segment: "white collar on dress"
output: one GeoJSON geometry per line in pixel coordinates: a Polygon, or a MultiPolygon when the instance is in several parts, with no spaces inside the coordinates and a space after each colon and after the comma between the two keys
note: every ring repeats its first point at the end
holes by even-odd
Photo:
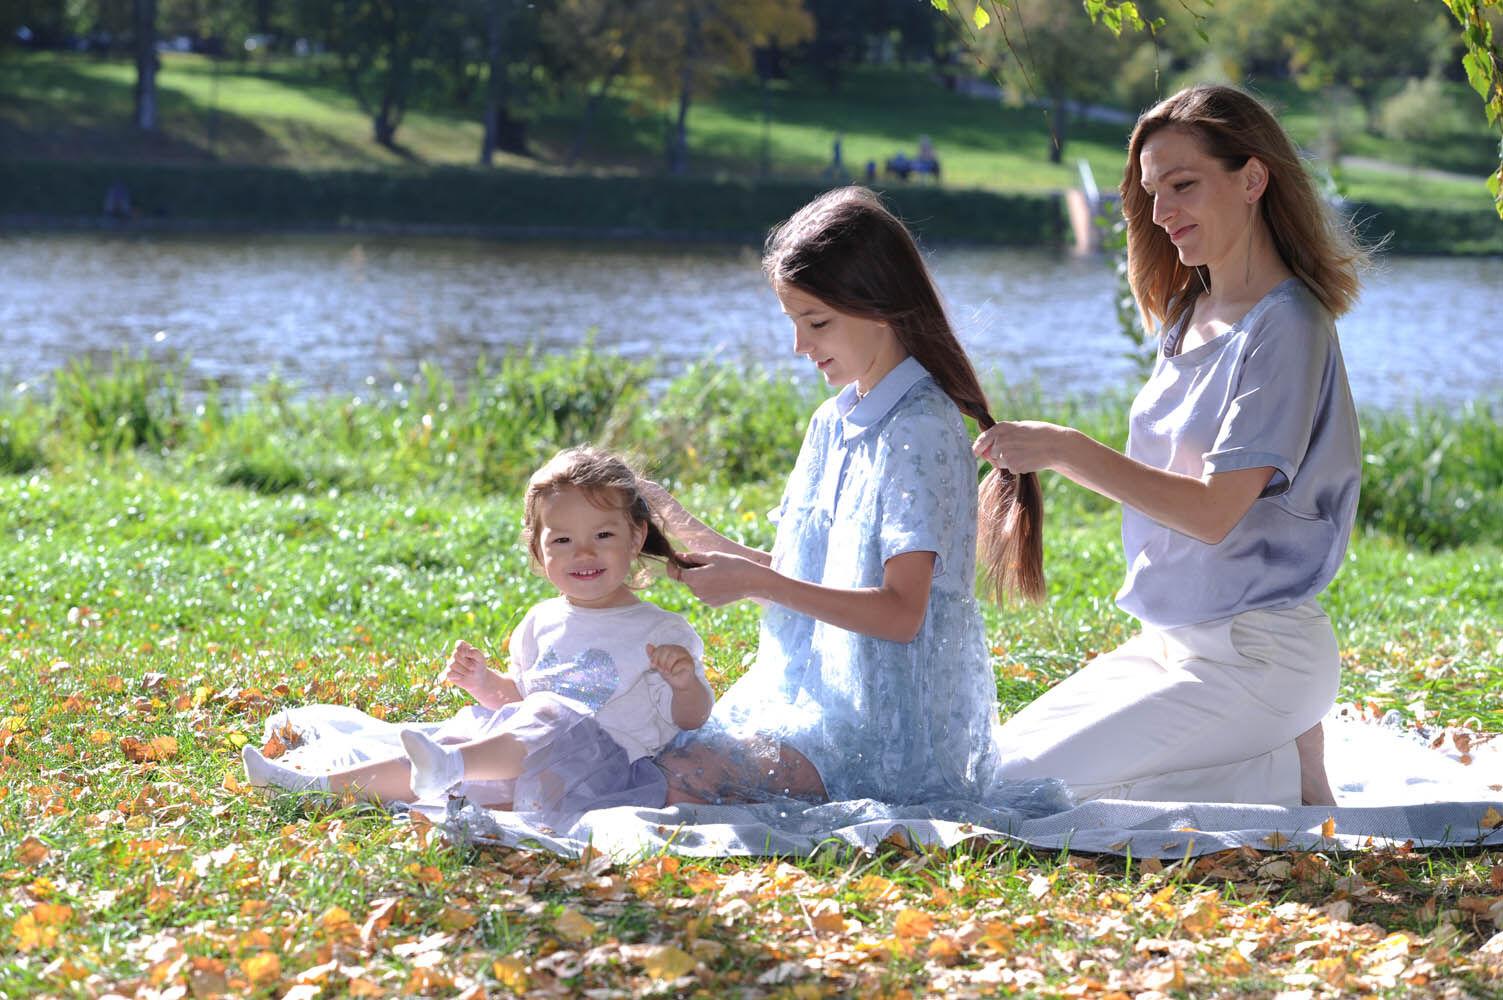
{"type": "Polygon", "coordinates": [[[836,397],[836,409],[841,419],[844,438],[848,440],[857,436],[884,418],[915,384],[931,375],[920,362],[909,356],[892,369],[864,396],[858,398],[855,383],[846,385],[836,397]]]}

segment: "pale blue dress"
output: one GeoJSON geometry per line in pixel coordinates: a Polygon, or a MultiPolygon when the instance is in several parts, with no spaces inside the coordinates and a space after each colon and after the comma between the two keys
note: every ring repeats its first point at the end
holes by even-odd
{"type": "Polygon", "coordinates": [[[915,640],[903,644],[850,631],[773,604],[764,612],[756,662],[724,695],[703,728],[681,734],[659,757],[659,763],[690,792],[710,802],[765,801],[783,797],[819,799],[818,791],[789,782],[778,753],[787,745],[812,762],[829,800],[873,799],[896,804],[966,801],[1038,814],[1067,806],[1061,787],[1053,782],[998,783],[996,690],[975,593],[977,468],[961,413],[924,368],[909,357],[860,400],[850,385],[815,412],[780,504],[771,516],[778,523],[771,565],[780,574],[845,590],[880,586],[888,559],[911,551],[936,553],[935,571],[924,621],[915,640]]]}

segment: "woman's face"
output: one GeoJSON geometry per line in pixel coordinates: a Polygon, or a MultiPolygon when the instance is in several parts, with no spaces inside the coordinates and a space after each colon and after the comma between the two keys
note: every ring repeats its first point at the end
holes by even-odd
{"type": "Polygon", "coordinates": [[[855,317],[837,311],[812,295],[785,284],[776,284],[774,289],[785,313],[794,325],[794,352],[807,357],[823,375],[830,386],[837,387],[855,383],[859,392],[866,393],[907,356],[889,325],[883,322],[855,317]]]}
{"type": "Polygon", "coordinates": [[[1182,129],[1170,127],[1155,132],[1144,142],[1140,155],[1142,189],[1153,199],[1152,221],[1164,230],[1178,250],[1179,258],[1186,266],[1219,265],[1233,252],[1246,252],[1258,199],[1263,192],[1267,169],[1255,157],[1236,170],[1227,170],[1221,161],[1205,153],[1194,136],[1182,129]]]}

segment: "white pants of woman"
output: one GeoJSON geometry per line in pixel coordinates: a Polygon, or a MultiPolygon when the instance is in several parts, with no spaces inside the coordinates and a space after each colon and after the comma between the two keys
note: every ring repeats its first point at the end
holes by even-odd
{"type": "Polygon", "coordinates": [[[1328,617],[1313,600],[1290,609],[1251,611],[1211,622],[1165,629],[1148,629],[1111,652],[1098,657],[1012,717],[1002,726],[1003,778],[1058,777],[1068,785],[1078,801],[1102,798],[1184,802],[1205,801],[1300,805],[1300,767],[1294,740],[1325,716],[1336,698],[1340,667],[1337,643],[1328,617]]]}

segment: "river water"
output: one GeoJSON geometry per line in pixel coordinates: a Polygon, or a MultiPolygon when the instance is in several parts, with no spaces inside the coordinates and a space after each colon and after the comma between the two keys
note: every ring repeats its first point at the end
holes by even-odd
{"type": "MultiPolygon", "coordinates": [[[[278,375],[306,392],[356,392],[409,379],[429,359],[461,379],[482,355],[493,359],[530,342],[561,351],[593,335],[598,346],[627,356],[659,358],[665,375],[703,357],[805,372],[791,353],[791,333],[749,247],[690,244],[571,244],[342,235],[142,236],[49,233],[0,235],[0,378],[33,385],[76,356],[106,360],[116,351],[186,359],[192,378],[215,379],[232,390],[278,375]]],[[[1016,249],[939,249],[929,258],[957,328],[984,375],[1034,387],[1048,398],[1079,398],[1127,388],[1136,376],[1113,310],[1114,280],[1106,260],[1016,249]]],[[[1503,397],[1503,258],[1384,258],[1368,280],[1361,301],[1338,325],[1358,405],[1387,408],[1503,397]]]]}

